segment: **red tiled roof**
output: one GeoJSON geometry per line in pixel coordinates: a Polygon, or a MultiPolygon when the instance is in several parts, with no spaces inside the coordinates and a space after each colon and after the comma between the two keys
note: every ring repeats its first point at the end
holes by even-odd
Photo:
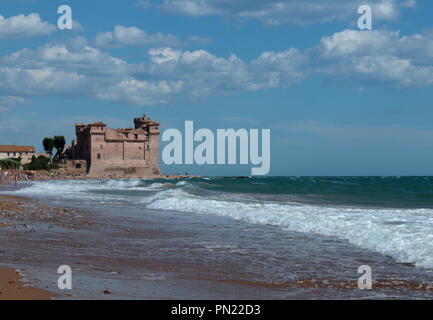
{"type": "Polygon", "coordinates": [[[35,152],[35,147],[33,146],[25,146],[7,145],[0,145],[0,152],[35,152]]]}

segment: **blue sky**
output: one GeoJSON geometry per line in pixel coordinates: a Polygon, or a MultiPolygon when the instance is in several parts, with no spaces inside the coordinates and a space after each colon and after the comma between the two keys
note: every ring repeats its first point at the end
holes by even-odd
{"type": "MultiPolygon", "coordinates": [[[[431,175],[433,171],[433,51],[432,0],[394,0],[345,1],[329,0],[206,0],[114,1],[0,0],[0,145],[13,143],[40,146],[43,137],[64,134],[69,142],[74,138],[74,123],[102,120],[112,127],[130,127],[132,118],[145,112],[162,124],[162,128],[183,128],[184,120],[193,120],[197,128],[271,128],[271,175],[431,175]],[[57,7],[63,4],[71,5],[75,24],[72,31],[57,30],[57,7]],[[357,30],[357,9],[360,4],[369,4],[373,10],[373,31],[357,30]]],[[[162,166],[163,171],[169,173],[184,172],[209,175],[248,175],[251,166],[162,166]]]]}

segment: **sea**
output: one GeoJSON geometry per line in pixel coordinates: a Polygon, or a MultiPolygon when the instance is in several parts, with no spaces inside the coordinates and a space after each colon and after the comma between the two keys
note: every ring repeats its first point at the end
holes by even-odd
{"type": "Polygon", "coordinates": [[[2,262],[23,270],[28,279],[38,279],[40,287],[56,291],[62,299],[97,299],[101,298],[138,299],[433,299],[433,177],[385,177],[252,177],[232,178],[212,177],[177,179],[89,180],[52,180],[21,184],[19,188],[0,191],[12,195],[29,197],[41,204],[72,208],[92,221],[84,228],[63,229],[35,222],[1,240],[4,245],[0,252],[2,262]],[[61,265],[71,265],[74,289],[64,292],[57,288],[57,268],[61,265]],[[372,287],[369,291],[359,285],[362,265],[371,271],[372,287]]]}

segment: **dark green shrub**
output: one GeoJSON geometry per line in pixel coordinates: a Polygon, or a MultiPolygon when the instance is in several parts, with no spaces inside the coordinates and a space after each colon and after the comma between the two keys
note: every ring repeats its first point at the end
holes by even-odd
{"type": "Polygon", "coordinates": [[[48,170],[55,169],[59,166],[52,165],[50,162],[50,159],[44,156],[38,156],[37,158],[33,156],[30,163],[24,165],[24,169],[27,170],[36,170],[34,171],[41,170],[48,170]]]}
{"type": "Polygon", "coordinates": [[[19,169],[22,163],[14,159],[3,159],[1,160],[0,161],[0,165],[1,169],[6,170],[10,170],[19,169]]]}

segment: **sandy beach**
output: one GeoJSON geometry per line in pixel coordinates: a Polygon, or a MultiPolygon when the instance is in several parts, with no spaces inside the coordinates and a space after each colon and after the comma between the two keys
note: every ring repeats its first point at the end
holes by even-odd
{"type": "Polygon", "coordinates": [[[47,300],[55,297],[55,294],[51,292],[32,287],[31,284],[25,283],[21,281],[21,277],[18,271],[8,268],[0,267],[0,300],[47,300]]]}

